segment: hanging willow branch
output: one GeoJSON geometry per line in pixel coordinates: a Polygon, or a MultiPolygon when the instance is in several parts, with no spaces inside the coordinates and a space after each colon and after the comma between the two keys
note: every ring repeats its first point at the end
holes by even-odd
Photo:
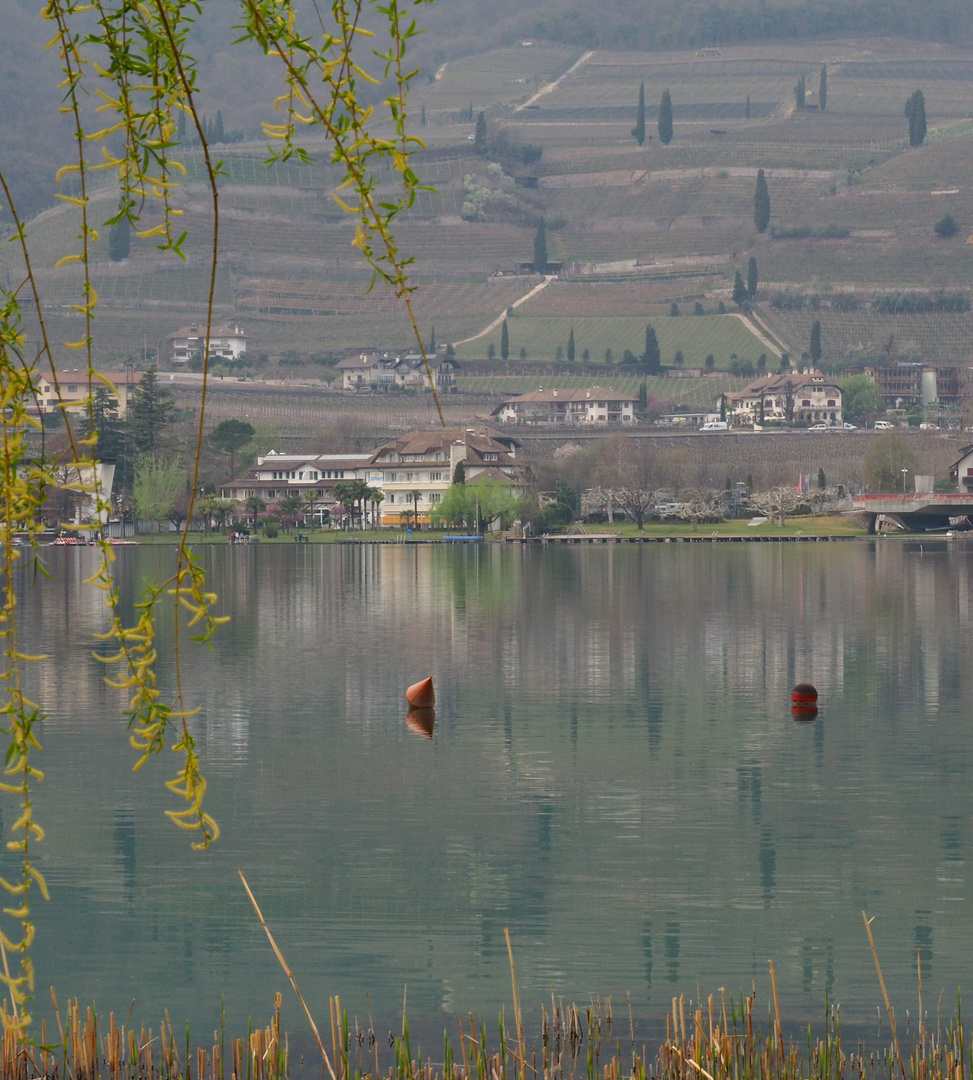
{"type": "MultiPolygon", "coordinates": [[[[221,163],[212,157],[197,104],[197,65],[189,50],[189,35],[202,7],[197,0],[47,0],[41,14],[53,27],[49,46],[59,54],[61,110],[73,124],[78,154],[56,174],[75,177],[74,194],[56,196],[78,212],[77,242],[56,263],[82,272],[75,310],[82,320],[81,337],[61,345],[84,355],[88,392],[85,436],[74,431],[61,392],[31,259],[29,228],[17,217],[0,160],[0,187],[16,228],[13,238],[26,271],[14,286],[0,285],[0,465],[4,517],[0,523],[0,636],[4,654],[0,723],[9,741],[3,790],[16,795],[20,810],[8,847],[20,856],[19,880],[0,882],[13,899],[3,913],[18,925],[18,934],[0,932],[0,948],[19,956],[20,970],[0,972],[9,992],[11,1012],[3,1014],[4,1025],[25,1035],[31,1022],[26,1005],[33,987],[31,889],[47,890],[30,854],[44,832],[33,816],[32,786],[44,778],[32,759],[40,749],[36,728],[43,720],[42,709],[23,694],[23,665],[44,658],[25,655],[19,645],[14,574],[21,559],[35,559],[43,505],[50,491],[62,487],[94,507],[91,534],[100,542],[101,564],[88,583],[102,592],[111,618],[104,638],[113,643],[108,684],[127,691],[130,739],[137,752],[136,770],[168,745],[180,762],[168,784],[180,807],[166,812],[176,825],[195,833],[194,847],[204,848],[218,836],[217,824],[204,808],[205,785],[190,724],[196,711],[184,701],[180,659],[181,618],[187,620],[193,640],[207,643],[222,622],[202,568],[188,549],[188,531],[198,486],[207,386],[209,349],[219,256],[221,163]],[[210,259],[202,399],[196,433],[191,501],[172,577],[145,590],[132,626],[122,619],[111,548],[98,528],[112,510],[99,482],[94,397],[99,386],[118,393],[95,369],[93,355],[98,299],[90,271],[101,230],[127,221],[137,235],[182,258],[187,233],[179,228],[178,191],[185,173],[178,136],[180,115],[192,122],[202,147],[214,226],[210,259]],[[51,379],[67,429],[69,450],[55,461],[30,449],[27,434],[38,428],[37,386],[40,375],[51,379]],[[167,698],[159,688],[155,623],[162,603],[174,605],[174,694],[167,698]],[[110,172],[118,191],[117,213],[99,225],[94,222],[91,195],[98,171],[110,172]],[[28,291],[42,345],[33,355],[26,355],[20,296],[28,291]],[[86,123],[92,101],[97,124],[86,123]],[[28,541],[18,548],[15,532],[28,541]]],[[[252,41],[280,62],[282,92],[273,103],[283,122],[265,128],[272,145],[266,164],[313,157],[297,136],[301,130],[323,135],[344,180],[333,198],[358,222],[353,243],[374,275],[404,303],[424,360],[426,355],[412,304],[411,259],[399,252],[392,229],[398,214],[412,206],[420,184],[409,159],[422,142],[407,133],[408,46],[418,27],[399,0],[335,0],[323,12],[314,5],[318,25],[311,34],[301,28],[294,0],[238,0],[240,41],[252,41]],[[380,109],[362,102],[358,87],[383,82],[391,88],[380,109]],[[398,194],[378,194],[379,179],[389,167],[398,178],[398,194]],[[363,27],[366,10],[384,26],[381,36],[363,27]],[[392,121],[391,138],[376,135],[381,119],[392,121]]],[[[427,360],[427,373],[441,423],[443,416],[427,360]]]]}

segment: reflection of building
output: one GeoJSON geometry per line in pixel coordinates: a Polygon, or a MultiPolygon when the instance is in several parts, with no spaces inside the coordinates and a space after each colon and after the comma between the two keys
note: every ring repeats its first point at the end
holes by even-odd
{"type": "Polygon", "coordinates": [[[727,404],[736,419],[745,423],[759,422],[762,406],[764,422],[828,423],[837,424],[842,422],[840,388],[817,370],[803,373],[786,373],[764,376],[751,383],[740,393],[727,396],[727,404]]]}
{"type": "MultiPolygon", "coordinates": [[[[184,364],[194,359],[202,360],[206,339],[206,328],[200,329],[196,323],[178,330],[167,337],[169,360],[176,364],[184,364]]],[[[209,339],[209,354],[212,359],[236,360],[246,353],[246,335],[237,327],[220,326],[211,328],[209,339]]]]}
{"type": "Polygon", "coordinates": [[[142,377],[142,372],[101,372],[89,382],[87,372],[82,370],[58,372],[56,385],[52,375],[38,375],[36,383],[38,408],[41,413],[53,413],[60,408],[69,413],[78,414],[87,412],[89,401],[99,389],[109,389],[102,380],[108,380],[114,390],[112,397],[117,404],[117,414],[120,419],[125,417],[130,400],[142,377]]]}
{"type": "Polygon", "coordinates": [[[588,389],[539,388],[535,391],[505,399],[493,413],[501,423],[578,425],[585,424],[635,423],[635,409],[639,400],[636,396],[596,386],[588,389]]]}
{"type": "Polygon", "coordinates": [[[381,510],[383,524],[400,524],[401,513],[418,508],[419,522],[428,520],[429,513],[449,488],[459,464],[463,464],[466,484],[475,484],[490,480],[521,487],[525,471],[514,458],[520,444],[514,439],[466,430],[438,429],[433,431],[416,431],[382,446],[371,458],[373,474],[370,483],[381,488],[385,495],[381,510]]]}

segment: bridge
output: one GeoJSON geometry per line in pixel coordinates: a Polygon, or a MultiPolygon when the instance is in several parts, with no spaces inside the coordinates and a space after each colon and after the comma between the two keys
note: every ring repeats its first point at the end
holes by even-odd
{"type": "Polygon", "coordinates": [[[908,531],[946,530],[954,523],[953,519],[967,518],[973,524],[973,495],[963,492],[946,493],[863,495],[853,497],[853,511],[868,514],[868,532],[875,532],[877,519],[881,515],[890,519],[908,531]]]}

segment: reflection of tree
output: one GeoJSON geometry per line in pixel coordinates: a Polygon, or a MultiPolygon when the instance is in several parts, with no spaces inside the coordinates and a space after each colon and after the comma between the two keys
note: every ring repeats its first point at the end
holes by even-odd
{"type": "Polygon", "coordinates": [[[800,498],[792,486],[779,485],[762,492],[753,493],[750,498],[749,503],[751,509],[769,518],[777,517],[779,526],[783,527],[786,522],[786,515],[794,510],[800,502],[800,498]]]}

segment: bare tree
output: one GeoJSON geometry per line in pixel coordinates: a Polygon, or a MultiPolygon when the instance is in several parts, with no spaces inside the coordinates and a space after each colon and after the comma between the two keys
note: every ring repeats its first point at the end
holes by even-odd
{"type": "Polygon", "coordinates": [[[779,485],[762,492],[753,493],[750,498],[749,505],[752,510],[769,518],[778,517],[778,523],[782,528],[786,523],[786,515],[796,509],[800,501],[798,494],[792,487],[779,485]]]}
{"type": "Polygon", "coordinates": [[[700,518],[718,514],[722,517],[722,512],[718,507],[718,496],[708,491],[698,488],[690,488],[679,492],[679,497],[684,506],[683,515],[690,520],[692,532],[696,532],[700,518]]]}

